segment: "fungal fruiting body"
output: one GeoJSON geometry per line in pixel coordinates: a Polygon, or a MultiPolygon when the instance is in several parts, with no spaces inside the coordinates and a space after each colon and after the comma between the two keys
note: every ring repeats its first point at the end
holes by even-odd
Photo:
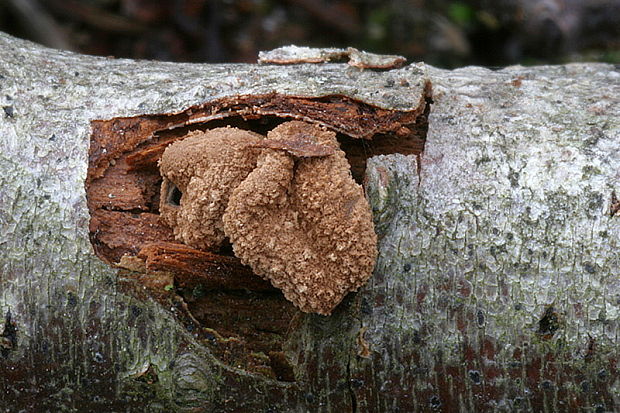
{"type": "Polygon", "coordinates": [[[356,290],[365,283],[372,273],[377,255],[376,239],[370,209],[361,187],[352,179],[348,162],[336,139],[335,133],[301,121],[291,121],[276,127],[263,139],[256,134],[231,128],[221,128],[190,136],[166,149],[161,161],[161,171],[164,178],[160,209],[163,219],[173,228],[176,239],[197,248],[216,248],[227,237],[232,244],[234,253],[257,274],[267,279],[303,311],[328,315],[347,293],[356,290]],[[182,194],[176,207],[170,203],[170,185],[176,185],[182,194]]]}
{"type": "Polygon", "coordinates": [[[160,215],[164,222],[172,228],[176,239],[198,249],[211,249],[219,247],[225,238],[221,217],[226,209],[232,189],[239,185],[255,167],[259,150],[248,147],[260,141],[264,137],[254,133],[234,128],[219,128],[203,132],[191,132],[186,138],[171,145],[166,149],[160,162],[160,170],[163,179],[160,203],[160,215]]]}

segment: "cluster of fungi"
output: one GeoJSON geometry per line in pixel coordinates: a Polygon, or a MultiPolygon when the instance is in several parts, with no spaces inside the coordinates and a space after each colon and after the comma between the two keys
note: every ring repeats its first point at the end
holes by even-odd
{"type": "Polygon", "coordinates": [[[160,171],[163,179],[160,206],[161,219],[172,229],[177,240],[194,248],[207,251],[216,250],[225,242],[230,242],[235,255],[258,275],[266,279],[283,292],[285,297],[303,311],[329,315],[347,293],[356,290],[366,282],[372,273],[377,255],[377,240],[374,230],[371,212],[362,187],[353,180],[348,162],[333,132],[303,121],[291,121],[282,124],[268,132],[266,137],[257,133],[230,127],[190,132],[188,136],[168,146],[160,161],[160,171]]]}

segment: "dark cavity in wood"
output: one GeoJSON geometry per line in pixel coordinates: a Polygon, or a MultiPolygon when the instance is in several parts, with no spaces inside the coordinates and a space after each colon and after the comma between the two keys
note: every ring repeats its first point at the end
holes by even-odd
{"type": "Polygon", "coordinates": [[[17,328],[16,324],[12,321],[12,317],[10,309],[5,314],[4,326],[3,330],[0,334],[0,355],[4,360],[9,356],[10,352],[15,350],[17,345],[17,328]]]}

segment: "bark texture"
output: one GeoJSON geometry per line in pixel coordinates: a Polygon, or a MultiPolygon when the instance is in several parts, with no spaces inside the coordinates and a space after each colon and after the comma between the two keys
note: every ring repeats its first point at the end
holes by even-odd
{"type": "Polygon", "coordinates": [[[189,411],[246,412],[573,411],[612,411],[620,409],[619,349],[620,345],[620,215],[616,193],[620,194],[620,72],[610,64],[579,64],[551,67],[512,67],[497,71],[476,67],[445,71],[417,64],[390,71],[364,71],[342,64],[276,66],[175,64],[96,58],[51,50],[0,34],[0,214],[0,408],[4,411],[189,411]],[[420,101],[420,79],[430,79],[434,88],[425,147],[421,156],[387,155],[369,159],[365,179],[380,244],[377,268],[368,285],[339,306],[331,317],[296,314],[281,345],[293,371],[287,379],[272,378],[239,368],[211,350],[202,337],[179,320],[184,317],[184,302],[171,296],[158,301],[131,274],[104,263],[95,254],[89,240],[89,216],[85,191],[92,120],[180,112],[189,107],[232,96],[277,94],[307,97],[342,95],[385,109],[414,110],[420,101]]]}

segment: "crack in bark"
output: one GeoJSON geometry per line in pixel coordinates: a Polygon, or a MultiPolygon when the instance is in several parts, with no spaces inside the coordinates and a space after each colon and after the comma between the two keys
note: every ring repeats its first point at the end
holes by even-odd
{"type": "Polygon", "coordinates": [[[5,359],[8,357],[10,352],[15,350],[17,345],[17,328],[15,324],[12,320],[12,315],[10,309],[6,311],[4,326],[2,333],[0,333],[0,355],[5,359]]]}
{"type": "Polygon", "coordinates": [[[352,356],[350,351],[349,357],[347,363],[347,371],[346,375],[347,379],[347,386],[349,393],[351,404],[351,413],[357,413],[358,409],[357,403],[357,397],[354,390],[352,381],[351,370],[351,360],[352,356]]]}

